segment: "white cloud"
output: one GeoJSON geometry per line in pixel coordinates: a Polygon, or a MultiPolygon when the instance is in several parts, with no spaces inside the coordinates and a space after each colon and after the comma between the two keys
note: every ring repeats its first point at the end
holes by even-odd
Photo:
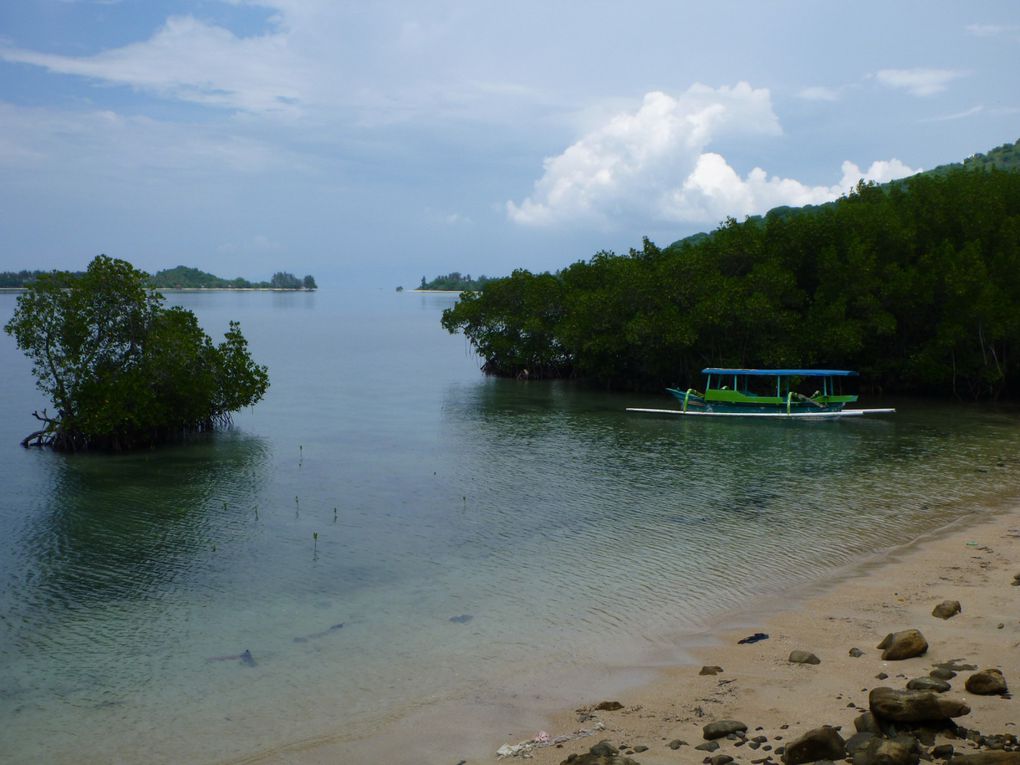
{"type": "Polygon", "coordinates": [[[812,86],[803,89],[798,93],[798,97],[805,100],[818,101],[838,101],[840,93],[838,89],[822,86],[812,86]]]}
{"type": "Polygon", "coordinates": [[[149,40],[83,57],[64,56],[8,47],[0,48],[0,57],[7,61],[35,65],[57,73],[81,76],[110,83],[126,85],[185,101],[260,113],[293,113],[301,101],[301,66],[288,49],[286,33],[278,32],[241,39],[225,28],[204,23],[190,16],[170,17],[149,40]]]}
{"type": "Polygon", "coordinates": [[[921,97],[928,96],[944,91],[950,82],[963,77],[966,73],[958,70],[921,68],[910,69],[887,69],[878,71],[875,76],[879,83],[888,87],[905,90],[912,95],[921,97]]]}
{"type": "Polygon", "coordinates": [[[854,162],[844,161],[842,165],[843,175],[839,185],[841,193],[851,190],[861,180],[868,182],[884,183],[919,173],[921,169],[913,169],[897,159],[886,160],[878,160],[873,162],[867,171],[862,172],[854,162]]]}
{"type": "Polygon", "coordinates": [[[934,122],[938,122],[953,121],[970,117],[985,111],[984,105],[978,105],[962,111],[931,118],[925,121],[934,122]]]}
{"type": "Polygon", "coordinates": [[[772,108],[768,89],[751,89],[747,83],[715,89],[696,84],[676,98],[658,91],[646,94],[640,107],[634,112],[619,113],[591,131],[559,155],[545,160],[543,176],[536,182],[532,194],[520,203],[507,202],[507,213],[514,222],[529,225],[543,225],[582,218],[607,220],[607,216],[625,207],[647,208],[649,195],[665,191],[670,183],[691,173],[702,151],[711,140],[721,135],[780,134],[781,128],[772,108]]]}
{"type": "Polygon", "coordinates": [[[1001,35],[1011,35],[1015,36],[1020,33],[1020,25],[977,24],[971,24],[965,28],[970,34],[980,37],[993,37],[1001,35]]]}
{"type": "Polygon", "coordinates": [[[842,180],[831,186],[809,186],[794,179],[771,176],[757,166],[742,178],[719,153],[704,151],[713,140],[725,133],[738,137],[781,134],[780,124],[772,109],[768,90],[755,90],[744,82],[732,88],[712,89],[698,85],[676,98],[660,92],[647,93],[637,111],[614,115],[558,155],[545,160],[543,176],[535,183],[533,193],[520,203],[506,202],[507,217],[519,224],[533,226],[582,223],[608,226],[613,219],[640,218],[671,222],[715,223],[726,217],[761,213],[777,206],[815,204],[833,200],[853,188],[861,178],[881,182],[917,172],[897,160],[874,162],[865,173],[852,163],[844,163],[842,180]]]}

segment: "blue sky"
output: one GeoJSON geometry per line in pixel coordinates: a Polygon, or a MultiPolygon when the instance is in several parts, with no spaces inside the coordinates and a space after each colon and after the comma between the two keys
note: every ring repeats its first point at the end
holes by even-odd
{"type": "Polygon", "coordinates": [[[279,269],[315,274],[321,283],[390,287],[453,270],[500,275],[515,268],[556,269],[605,248],[624,251],[647,235],[660,244],[780,205],[834,199],[862,178],[882,181],[963,158],[1020,137],[1020,4],[1013,2],[665,2],[488,2],[346,2],[335,0],[20,0],[0,5],[0,268],[81,268],[98,252],[124,258],[149,271],[186,263],[229,277],[265,278],[279,269]]]}

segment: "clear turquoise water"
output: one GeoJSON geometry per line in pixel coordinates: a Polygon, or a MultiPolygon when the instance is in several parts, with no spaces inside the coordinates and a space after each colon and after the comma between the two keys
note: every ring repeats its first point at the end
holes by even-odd
{"type": "MultiPolygon", "coordinates": [[[[659,649],[681,650],[683,637],[706,622],[965,516],[986,512],[1018,493],[1019,416],[1012,410],[901,400],[894,418],[824,423],[681,421],[625,414],[625,406],[671,406],[666,398],[582,391],[569,385],[485,379],[461,337],[450,337],[437,323],[449,296],[325,291],[310,294],[228,293],[171,295],[195,312],[214,337],[239,318],[257,359],[269,365],[273,385],[264,403],[237,416],[232,430],[180,446],[128,455],[70,457],[19,448],[40,401],[25,361],[5,334],[0,341],[0,762],[234,762],[300,742],[349,741],[376,735],[432,703],[473,704],[518,692],[543,677],[583,675],[601,663],[626,664],[659,649]],[[246,650],[256,666],[230,658],[246,650]]],[[[15,296],[0,294],[0,320],[11,315],[15,296]]]]}

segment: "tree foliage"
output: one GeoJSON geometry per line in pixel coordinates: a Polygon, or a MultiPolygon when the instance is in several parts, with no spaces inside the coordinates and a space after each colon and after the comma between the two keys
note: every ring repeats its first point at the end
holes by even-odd
{"type": "Polygon", "coordinates": [[[646,239],[642,248],[623,256],[604,251],[552,275],[520,271],[462,295],[457,305],[443,313],[443,325],[451,332],[463,331],[494,375],[515,375],[525,368],[550,376],[575,376],[611,387],[651,389],[695,383],[703,366],[765,367],[802,366],[858,368],[867,382],[891,391],[948,393],[975,398],[1020,394],[1020,174],[989,169],[979,172],[963,169],[918,176],[883,187],[863,183],[837,203],[800,209],[783,208],[743,222],[728,220],[708,236],[689,237],[662,250],[646,239]]]}
{"type": "Polygon", "coordinates": [[[191,312],[179,307],[164,307],[162,296],[145,288],[147,275],[126,262],[99,255],[80,276],[61,271],[39,275],[18,298],[17,308],[5,328],[31,360],[39,389],[51,400],[55,414],[35,414],[46,426],[24,440],[23,444],[48,445],[60,450],[123,449],[151,445],[183,433],[206,430],[229,421],[230,413],[260,400],[269,386],[267,368],[252,361],[238,323],[232,322],[223,342],[214,346],[191,312]]]}
{"type": "Polygon", "coordinates": [[[484,275],[474,278],[469,274],[462,274],[457,271],[446,274],[440,275],[429,281],[423,275],[420,284],[416,289],[421,290],[455,291],[474,290],[481,289],[491,278],[484,275]]]}

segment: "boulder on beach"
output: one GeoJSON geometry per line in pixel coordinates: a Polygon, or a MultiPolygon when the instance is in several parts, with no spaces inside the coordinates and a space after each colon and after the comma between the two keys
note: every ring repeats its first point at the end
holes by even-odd
{"type": "Polygon", "coordinates": [[[716,675],[721,673],[724,671],[722,667],[713,665],[706,665],[700,670],[699,675],[705,676],[708,675],[716,675]]]}
{"type": "Polygon", "coordinates": [[[720,720],[705,725],[703,729],[703,737],[707,740],[712,740],[724,737],[733,734],[741,734],[746,732],[748,726],[743,722],[732,720],[720,720]]]}
{"type": "Polygon", "coordinates": [[[572,754],[560,763],[560,765],[640,765],[637,761],[619,754],[618,750],[607,742],[606,740],[595,745],[586,754],[572,754]]]}
{"type": "Polygon", "coordinates": [[[924,654],[928,648],[928,644],[921,632],[915,628],[888,634],[876,647],[884,650],[881,656],[882,660],[901,660],[918,656],[924,654]]]}
{"type": "Polygon", "coordinates": [[[933,691],[937,693],[941,693],[951,690],[950,684],[944,680],[931,676],[925,676],[911,679],[908,683],[906,687],[911,690],[924,691],[933,691]]]}
{"type": "Polygon", "coordinates": [[[845,741],[833,727],[824,726],[809,731],[787,745],[783,754],[783,762],[787,765],[795,765],[822,760],[842,760],[846,755],[845,741]]]}
{"type": "Polygon", "coordinates": [[[951,761],[955,765],[1020,765],[1020,752],[1014,751],[985,751],[972,754],[954,754],[951,761]]]}
{"type": "Polygon", "coordinates": [[[919,754],[917,742],[909,737],[898,737],[894,739],[885,739],[876,737],[854,753],[853,758],[853,765],[916,765],[919,761],[919,754]]]}
{"type": "Polygon", "coordinates": [[[963,702],[943,697],[933,692],[927,691],[897,690],[887,687],[880,687],[872,690],[869,695],[869,707],[871,712],[879,721],[886,720],[911,723],[944,721],[970,713],[970,708],[963,702]]]}
{"type": "Polygon", "coordinates": [[[944,619],[948,619],[960,613],[962,609],[959,601],[953,600],[947,600],[938,604],[932,611],[932,615],[938,618],[944,619]]]}
{"type": "Polygon", "coordinates": [[[614,711],[622,709],[624,705],[617,701],[602,701],[594,707],[595,710],[604,711],[614,711]]]}
{"type": "Polygon", "coordinates": [[[867,733],[879,734],[883,731],[874,715],[870,712],[865,712],[854,719],[854,728],[860,733],[869,732],[867,733]]]}
{"type": "Polygon", "coordinates": [[[1008,692],[1005,679],[1001,670],[990,668],[979,671],[967,678],[965,685],[967,691],[977,695],[996,695],[1008,692]]]}
{"type": "Polygon", "coordinates": [[[810,652],[801,650],[793,650],[789,656],[788,661],[792,663],[807,664],[817,665],[821,663],[820,659],[814,654],[810,652]]]}

